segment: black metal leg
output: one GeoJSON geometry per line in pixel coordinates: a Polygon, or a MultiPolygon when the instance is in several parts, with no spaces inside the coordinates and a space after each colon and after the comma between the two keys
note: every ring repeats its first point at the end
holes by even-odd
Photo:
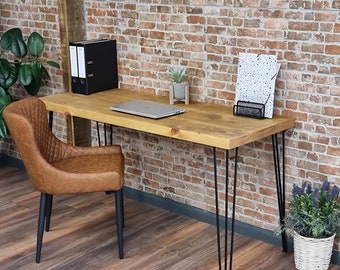
{"type": "Polygon", "coordinates": [[[123,206],[123,191],[122,189],[118,191],[117,190],[115,194],[116,212],[116,216],[117,230],[118,242],[119,258],[122,259],[124,258],[123,245],[123,230],[124,220],[124,216],[123,211],[124,213],[123,206]]]}
{"type": "MultiPolygon", "coordinates": [[[[277,133],[272,135],[272,141],[273,155],[275,175],[276,180],[276,184],[278,204],[280,223],[282,227],[284,225],[285,209],[285,143],[284,130],[282,133],[282,179],[281,176],[280,155],[279,154],[279,146],[277,133]]],[[[283,251],[287,253],[288,249],[287,238],[285,233],[284,230],[281,234],[283,251]]]]}
{"type": "Polygon", "coordinates": [[[107,130],[106,123],[104,123],[104,124],[104,145],[107,145],[107,131],[106,128],[107,130]]]}
{"type": "Polygon", "coordinates": [[[224,264],[226,268],[227,262],[227,254],[228,248],[227,250],[228,236],[227,230],[228,218],[228,196],[229,178],[229,150],[226,150],[226,156],[225,160],[226,164],[225,170],[226,168],[225,183],[225,221],[225,253],[224,255],[225,259],[224,264]]]}
{"type": "Polygon", "coordinates": [[[114,144],[113,143],[113,128],[111,124],[110,126],[110,145],[114,144]]]}
{"type": "Polygon", "coordinates": [[[218,192],[217,170],[216,150],[216,147],[213,147],[214,165],[214,173],[215,191],[215,207],[216,219],[217,237],[218,258],[219,266],[219,270],[221,270],[221,262],[222,264],[221,257],[221,252],[220,233],[219,214],[218,192]]]}
{"type": "Polygon", "coordinates": [[[99,122],[96,122],[97,131],[98,145],[100,146],[101,145],[100,138],[100,137],[99,122]]]}
{"type": "Polygon", "coordinates": [[[238,148],[235,148],[234,168],[234,175],[233,192],[233,196],[232,215],[231,234],[230,254],[229,269],[232,270],[233,255],[234,241],[234,236],[235,222],[235,218],[236,200],[236,194],[237,176],[238,157],[238,148]]]}
{"type": "MultiPolygon", "coordinates": [[[[108,145],[107,130],[107,124],[105,123],[103,124],[104,134],[104,145],[108,145]]],[[[101,144],[100,137],[100,133],[99,122],[96,122],[97,133],[98,143],[99,147],[101,144]]],[[[110,145],[114,144],[113,143],[113,128],[111,124],[110,127],[109,133],[111,134],[109,134],[110,138],[109,137],[110,145]]]]}
{"type": "MultiPolygon", "coordinates": [[[[214,148],[214,169],[215,191],[215,201],[216,217],[217,237],[218,259],[219,265],[219,269],[222,270],[222,260],[221,249],[219,215],[218,192],[217,171],[216,148],[214,148]]],[[[226,157],[225,162],[226,160],[225,197],[225,218],[224,222],[225,230],[225,242],[224,263],[224,269],[227,269],[227,262],[228,230],[228,197],[229,175],[229,152],[230,151],[226,150],[226,157]]],[[[233,251],[234,245],[234,236],[235,222],[236,194],[237,172],[238,148],[235,148],[235,159],[234,178],[233,201],[232,213],[231,234],[231,239],[229,261],[229,269],[232,270],[233,251]]]]}
{"type": "Polygon", "coordinates": [[[120,195],[121,200],[122,216],[123,223],[123,227],[125,227],[125,215],[124,200],[124,190],[122,187],[121,192],[121,197],[120,195]]]}
{"type": "Polygon", "coordinates": [[[47,194],[46,195],[46,207],[45,211],[46,223],[45,230],[47,233],[50,229],[50,224],[52,211],[53,199],[53,195],[47,194]]]}
{"type": "Polygon", "coordinates": [[[53,121],[53,111],[49,111],[49,127],[52,131],[53,121]]]}
{"type": "Polygon", "coordinates": [[[40,261],[41,254],[42,244],[44,229],[45,222],[46,206],[46,194],[42,193],[41,192],[40,201],[40,205],[38,223],[37,238],[36,257],[36,263],[39,263],[40,261]]]}
{"type": "MultiPolygon", "coordinates": [[[[279,213],[280,217],[280,222],[282,226],[284,224],[285,210],[285,145],[284,130],[282,133],[282,172],[281,170],[279,149],[278,134],[272,134],[272,142],[274,165],[277,192],[279,213]]],[[[233,201],[231,223],[231,237],[229,261],[229,269],[232,270],[234,240],[235,220],[236,198],[237,173],[238,157],[238,148],[235,148],[234,172],[233,195],[233,201]]],[[[215,192],[216,223],[217,229],[217,236],[218,256],[219,270],[222,268],[221,249],[219,219],[218,192],[217,171],[216,149],[214,146],[214,170],[215,192]]],[[[229,156],[229,152],[227,149],[226,154],[226,179],[225,202],[225,213],[226,211],[225,220],[225,250],[224,257],[225,255],[224,266],[225,264],[224,270],[227,266],[227,250],[228,240],[227,236],[228,222],[228,187],[229,183],[228,179],[229,169],[228,164],[229,156]]],[[[282,242],[283,250],[287,253],[288,248],[286,235],[283,231],[282,235],[282,242]]]]}

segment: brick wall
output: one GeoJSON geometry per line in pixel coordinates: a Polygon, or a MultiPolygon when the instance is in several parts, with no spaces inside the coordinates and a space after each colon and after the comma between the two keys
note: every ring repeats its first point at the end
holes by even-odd
{"type": "MultiPolygon", "coordinates": [[[[59,21],[57,0],[31,1],[2,0],[0,4],[0,36],[6,31],[11,28],[18,27],[22,29],[23,35],[26,39],[34,30],[43,36],[45,44],[45,49],[42,56],[60,63],[60,33],[58,19],[59,21]]],[[[46,80],[38,95],[49,95],[63,91],[62,70],[56,70],[52,68],[48,68],[48,70],[51,80],[46,80]]],[[[19,157],[15,147],[10,139],[5,139],[0,142],[0,152],[15,157],[19,157]]],[[[16,97],[27,96],[27,93],[20,87],[12,87],[10,90],[11,94],[16,97]]],[[[58,123],[64,123],[63,119],[59,119],[58,123]]],[[[61,130],[65,130],[65,128],[61,128],[61,130]]]]}
{"type": "MultiPolygon", "coordinates": [[[[296,128],[287,132],[286,166],[287,194],[289,199],[291,184],[305,181],[318,182],[327,180],[340,185],[340,33],[339,0],[311,1],[199,0],[153,1],[149,0],[95,1],[85,1],[87,38],[109,38],[118,40],[119,74],[121,87],[163,95],[167,94],[170,83],[166,71],[172,66],[186,67],[190,84],[190,98],[195,101],[219,103],[230,107],[233,103],[239,52],[276,54],[282,66],[276,84],[275,113],[296,117],[296,128]]],[[[126,182],[129,186],[205,209],[214,211],[212,148],[118,128],[115,134],[116,142],[122,144],[126,157],[126,182]]],[[[273,166],[271,159],[271,142],[268,138],[240,148],[239,175],[237,201],[237,219],[254,225],[273,230],[278,227],[273,166]]],[[[60,57],[59,52],[57,1],[41,1],[27,0],[17,5],[15,1],[5,0],[0,4],[1,20],[0,33],[10,27],[17,26],[39,30],[47,40],[49,51],[54,56],[60,57]]],[[[60,73],[52,76],[52,83],[41,91],[48,94],[62,90],[60,73]]],[[[220,191],[224,185],[224,151],[218,150],[220,191]]],[[[224,197],[222,193],[218,195],[222,204],[224,197]]],[[[336,247],[339,251],[339,240],[336,247]]]]}

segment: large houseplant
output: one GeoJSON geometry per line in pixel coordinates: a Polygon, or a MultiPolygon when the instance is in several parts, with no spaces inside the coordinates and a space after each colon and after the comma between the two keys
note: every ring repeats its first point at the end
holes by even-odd
{"type": "Polygon", "coordinates": [[[33,96],[37,94],[42,84],[43,79],[50,76],[49,75],[45,67],[50,66],[55,68],[59,68],[59,64],[53,61],[49,61],[45,60],[40,57],[44,49],[44,41],[41,35],[36,32],[32,32],[26,41],[23,37],[22,32],[19,28],[12,28],[3,34],[0,40],[0,139],[6,137],[7,133],[7,128],[2,116],[3,111],[6,106],[13,101],[13,99],[9,91],[10,87],[19,82],[24,87],[28,94],[33,96]]]}
{"type": "Polygon", "coordinates": [[[317,269],[328,269],[332,252],[334,240],[335,236],[340,234],[340,204],[338,199],[339,195],[339,187],[335,185],[331,186],[329,182],[325,181],[320,188],[316,187],[313,189],[311,185],[306,183],[301,186],[294,185],[292,190],[293,196],[289,209],[284,220],[284,231],[289,235],[294,236],[294,258],[297,269],[306,269],[310,270],[317,269]]]}

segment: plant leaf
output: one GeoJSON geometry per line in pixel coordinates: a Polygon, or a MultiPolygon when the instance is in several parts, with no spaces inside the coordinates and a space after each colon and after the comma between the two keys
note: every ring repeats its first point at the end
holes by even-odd
{"type": "Polygon", "coordinates": [[[12,102],[11,97],[5,90],[0,87],[1,90],[0,91],[1,92],[0,99],[0,115],[2,116],[3,111],[6,106],[12,102]]]}
{"type": "Polygon", "coordinates": [[[32,96],[38,95],[37,94],[39,91],[41,87],[41,81],[36,80],[34,77],[33,78],[30,84],[28,85],[24,85],[24,87],[28,93],[32,96]]]}
{"type": "Polygon", "coordinates": [[[33,32],[29,37],[27,43],[28,51],[29,51],[31,55],[36,56],[40,55],[42,52],[44,48],[44,42],[42,37],[39,33],[35,32],[33,32]]]}
{"type": "Polygon", "coordinates": [[[18,75],[19,66],[17,65],[12,65],[14,64],[10,65],[10,69],[9,72],[10,72],[9,76],[5,79],[2,79],[0,76],[0,86],[1,86],[6,89],[8,89],[17,81],[18,75]]]}
{"type": "Polygon", "coordinates": [[[7,126],[3,118],[0,118],[0,140],[7,137],[8,132],[7,130],[7,126]]]}
{"type": "Polygon", "coordinates": [[[26,90],[31,96],[35,96],[39,91],[41,86],[42,78],[44,71],[44,69],[42,65],[38,62],[37,62],[33,64],[32,64],[31,68],[32,74],[32,78],[31,82],[27,85],[24,85],[24,86],[26,90]]]}
{"type": "Polygon", "coordinates": [[[35,79],[40,81],[42,80],[42,76],[43,72],[42,65],[38,62],[36,62],[31,65],[32,71],[32,75],[35,79]]]}
{"type": "Polygon", "coordinates": [[[7,59],[1,58],[0,61],[0,78],[4,80],[6,80],[10,74],[10,64],[8,60],[7,59]]]}
{"type": "Polygon", "coordinates": [[[3,112],[7,105],[11,103],[12,101],[11,97],[1,86],[0,89],[0,139],[4,138],[7,136],[8,132],[7,126],[3,118],[3,112]]]}
{"type": "Polygon", "coordinates": [[[6,95],[8,95],[7,91],[2,87],[0,85],[0,98],[6,95]]]}
{"type": "Polygon", "coordinates": [[[30,84],[33,78],[32,71],[32,65],[28,63],[21,65],[19,69],[19,79],[21,83],[25,86],[30,84]]]}
{"type": "Polygon", "coordinates": [[[1,36],[0,44],[1,48],[7,51],[11,51],[17,58],[22,58],[27,55],[27,47],[23,39],[22,33],[20,29],[18,28],[13,28],[4,33],[2,37],[1,36]]]}
{"type": "Polygon", "coordinates": [[[60,66],[57,62],[53,61],[46,61],[46,63],[50,66],[55,68],[60,69],[60,66]]]}

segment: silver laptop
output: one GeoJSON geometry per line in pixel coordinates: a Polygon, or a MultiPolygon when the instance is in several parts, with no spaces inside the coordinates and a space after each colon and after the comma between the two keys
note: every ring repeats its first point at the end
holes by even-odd
{"type": "Polygon", "coordinates": [[[143,100],[135,100],[110,106],[110,110],[131,114],[150,118],[157,119],[162,118],[178,114],[185,112],[185,109],[181,107],[151,101],[143,100]]]}

